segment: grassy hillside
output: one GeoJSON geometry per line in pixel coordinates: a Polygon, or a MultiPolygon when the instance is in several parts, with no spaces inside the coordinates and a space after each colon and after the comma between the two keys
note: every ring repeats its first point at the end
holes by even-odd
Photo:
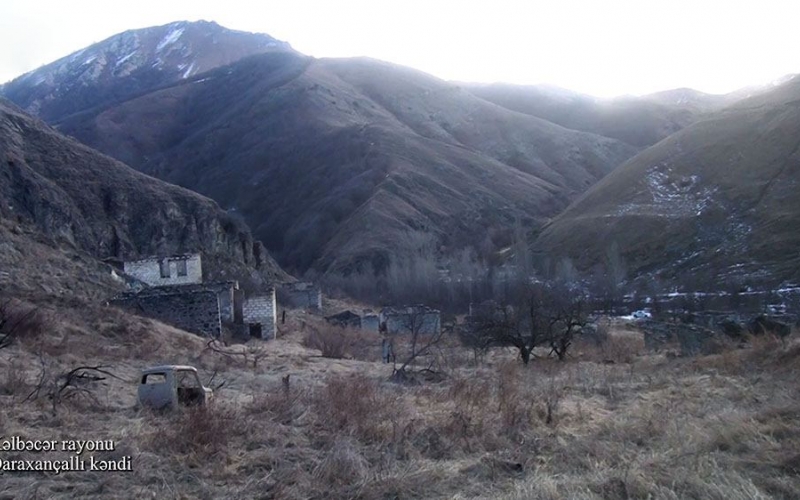
{"type": "Polygon", "coordinates": [[[710,284],[727,282],[771,282],[798,279],[800,236],[794,228],[800,227],[800,199],[796,194],[800,172],[800,81],[794,79],[768,92],[746,99],[713,114],[637,155],[604,179],[571,206],[545,229],[535,243],[537,250],[550,254],[570,256],[588,267],[600,261],[609,244],[616,240],[632,270],[662,275],[675,282],[703,279],[710,284]]]}
{"type": "Polygon", "coordinates": [[[701,118],[706,112],[727,102],[723,96],[714,96],[687,89],[681,89],[640,97],[627,96],[610,99],[601,99],[563,89],[543,85],[535,86],[526,86],[499,83],[486,85],[467,84],[466,88],[475,95],[509,109],[541,118],[568,128],[589,132],[619,140],[641,149],[651,145],[701,118]]]}
{"type": "Polygon", "coordinates": [[[60,129],[142,171],[199,192],[242,214],[257,236],[280,261],[294,269],[344,270],[371,265],[379,269],[392,257],[413,252],[409,234],[424,232],[442,245],[451,248],[482,242],[490,228],[510,227],[516,219],[534,229],[566,207],[567,203],[634,153],[635,149],[618,141],[565,129],[543,120],[495,106],[461,88],[414,70],[368,59],[316,60],[290,53],[259,55],[106,109],[88,112],[60,123],[60,129]]]}
{"type": "MultiPolygon", "coordinates": [[[[612,342],[601,348],[580,343],[567,363],[539,358],[526,368],[508,352],[495,352],[476,365],[469,350],[448,343],[434,360],[444,379],[406,386],[387,382],[392,366],[379,362],[381,339],[364,337],[353,359],[329,359],[302,345],[305,332],[322,325],[318,318],[290,314],[278,340],[229,347],[224,354],[207,349],[205,340],[152,321],[81,302],[79,310],[54,309],[58,319],[45,333],[33,331],[13,347],[0,350],[0,434],[25,439],[112,440],[114,451],[84,452],[82,460],[130,460],[131,472],[101,472],[89,470],[63,473],[5,472],[0,494],[15,498],[188,498],[459,498],[620,500],[630,498],[793,499],[799,494],[797,377],[799,345],[765,338],[752,345],[690,360],[643,353],[640,333],[621,324],[611,327],[612,342]],[[164,363],[194,364],[204,380],[226,381],[209,408],[158,414],[136,406],[139,369],[164,363]],[[61,374],[84,365],[100,365],[115,376],[66,390],[64,399],[47,399],[61,374]],[[29,398],[44,379],[39,396],[29,398]]],[[[67,460],[74,453],[3,451],[3,460],[67,460]]]]}
{"type": "Polygon", "coordinates": [[[42,234],[68,247],[81,250],[99,258],[113,257],[126,259],[159,254],[164,255],[192,251],[203,251],[211,260],[218,260],[238,269],[241,275],[270,279],[285,275],[242,222],[222,211],[216,203],[193,192],[144,175],[63,135],[4,101],[0,101],[0,158],[3,164],[0,176],[0,217],[17,223],[34,225],[42,234]]]}

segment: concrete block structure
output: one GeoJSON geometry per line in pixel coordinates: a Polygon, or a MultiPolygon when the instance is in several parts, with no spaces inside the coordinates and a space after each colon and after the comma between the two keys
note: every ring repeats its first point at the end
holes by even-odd
{"type": "Polygon", "coordinates": [[[151,286],[163,286],[202,283],[203,278],[200,254],[185,254],[166,257],[157,257],[123,262],[123,272],[151,286]]]}
{"type": "Polygon", "coordinates": [[[386,307],[382,309],[379,316],[380,330],[390,334],[410,334],[414,333],[427,334],[438,334],[441,330],[441,326],[440,311],[422,305],[398,307],[386,307]]]}
{"type": "Polygon", "coordinates": [[[249,327],[250,336],[265,339],[273,339],[277,337],[277,310],[275,290],[271,289],[262,295],[247,298],[243,305],[243,323],[249,327]]]}
{"type": "Polygon", "coordinates": [[[305,282],[296,282],[292,283],[283,284],[278,291],[280,301],[289,307],[317,311],[322,310],[322,296],[321,289],[313,283],[305,282]]]}

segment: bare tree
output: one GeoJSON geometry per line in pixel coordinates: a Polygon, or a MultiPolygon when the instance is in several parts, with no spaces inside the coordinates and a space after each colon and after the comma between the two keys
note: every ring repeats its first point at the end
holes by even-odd
{"type": "MultiPolygon", "coordinates": [[[[417,345],[419,341],[421,333],[427,330],[430,325],[429,315],[433,314],[429,309],[423,306],[411,306],[400,316],[399,321],[402,329],[410,335],[411,343],[411,355],[414,356],[417,354],[417,345]]],[[[434,329],[440,331],[441,327],[434,329]]]]}
{"type": "MultiPolygon", "coordinates": [[[[399,321],[401,328],[409,333],[411,346],[410,352],[401,363],[400,368],[394,367],[391,380],[398,382],[408,382],[414,380],[414,375],[408,367],[413,364],[421,357],[430,354],[433,348],[439,345],[443,337],[443,332],[441,325],[433,324],[431,316],[434,312],[423,306],[410,307],[400,316],[399,321]]],[[[436,371],[432,365],[420,371],[432,373],[436,371]]]]}
{"type": "MultiPolygon", "coordinates": [[[[443,333],[440,329],[426,337],[425,341],[417,348],[412,349],[412,351],[401,363],[399,368],[395,365],[392,375],[390,379],[396,382],[407,383],[416,380],[416,373],[412,372],[409,367],[420,357],[428,355],[441,341],[443,337],[443,333]]],[[[433,366],[429,366],[419,371],[423,372],[436,373],[433,366]]]]}
{"type": "Polygon", "coordinates": [[[550,354],[555,354],[560,361],[565,359],[575,335],[586,322],[588,308],[584,294],[563,284],[553,284],[535,283],[522,286],[517,289],[514,303],[491,312],[486,312],[480,317],[474,319],[473,332],[470,337],[473,346],[485,348],[505,346],[517,349],[524,364],[529,364],[535,348],[545,346],[550,348],[550,354]]]}

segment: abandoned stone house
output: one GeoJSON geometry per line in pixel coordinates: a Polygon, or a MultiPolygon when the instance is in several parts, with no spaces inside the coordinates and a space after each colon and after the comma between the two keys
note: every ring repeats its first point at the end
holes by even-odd
{"type": "Polygon", "coordinates": [[[389,334],[408,334],[416,332],[423,334],[436,334],[440,332],[441,326],[440,311],[428,307],[423,305],[414,305],[416,306],[396,307],[386,307],[382,309],[379,315],[379,329],[389,334]]]}
{"type": "Polygon", "coordinates": [[[149,286],[124,292],[111,299],[108,303],[164,322],[188,331],[213,338],[219,338],[225,328],[237,337],[275,338],[277,333],[276,302],[275,288],[271,288],[252,297],[246,297],[236,281],[203,283],[201,257],[198,253],[161,258],[155,258],[124,262],[123,267],[125,274],[149,286]]]}
{"type": "Polygon", "coordinates": [[[123,270],[126,274],[134,277],[147,284],[154,287],[171,285],[198,284],[203,282],[201,259],[200,254],[185,254],[168,257],[144,259],[123,262],[123,270]]]}
{"type": "Polygon", "coordinates": [[[378,332],[380,328],[380,320],[379,315],[368,309],[366,309],[361,317],[361,329],[369,331],[378,332]]]}
{"type": "Polygon", "coordinates": [[[354,328],[361,329],[361,316],[349,310],[347,310],[330,316],[324,317],[329,324],[346,328],[354,328]]]}
{"type": "Polygon", "coordinates": [[[307,282],[297,282],[293,283],[286,283],[280,286],[278,293],[280,302],[288,307],[318,311],[322,310],[322,295],[321,290],[317,285],[307,282]]]}
{"type": "Polygon", "coordinates": [[[341,312],[325,318],[328,323],[338,326],[348,328],[354,328],[374,332],[378,332],[379,328],[379,316],[366,309],[362,315],[349,310],[341,312]]]}

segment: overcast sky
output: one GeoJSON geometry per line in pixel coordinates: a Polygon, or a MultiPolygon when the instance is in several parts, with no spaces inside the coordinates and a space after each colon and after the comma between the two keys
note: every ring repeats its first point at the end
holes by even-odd
{"type": "Polygon", "coordinates": [[[123,2],[104,0],[0,0],[0,83],[122,31],[183,20],[213,20],[228,28],[265,33],[289,42],[296,50],[317,57],[367,56],[410,66],[449,80],[528,84],[547,83],[602,97],[646,93],[680,87],[689,87],[712,93],[723,93],[749,85],[764,84],[789,73],[800,73],[800,56],[797,52],[800,3],[792,0],[729,1],[703,0],[547,0],[536,1],[486,0],[481,1],[393,0],[254,1],[220,0],[132,0],[123,2]]]}

